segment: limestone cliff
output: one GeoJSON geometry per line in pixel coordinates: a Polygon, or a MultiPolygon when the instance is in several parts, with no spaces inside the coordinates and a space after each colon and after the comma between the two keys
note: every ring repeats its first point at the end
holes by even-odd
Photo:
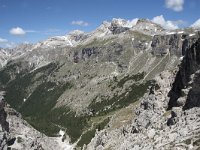
{"type": "MultiPolygon", "coordinates": [[[[119,118],[123,114],[119,114],[111,119],[109,126],[102,131],[96,133],[96,136],[92,139],[91,143],[84,147],[89,150],[118,149],[122,149],[143,150],[154,149],[158,150],[171,149],[173,150],[180,149],[186,150],[191,149],[195,150],[200,148],[199,138],[200,128],[200,122],[199,118],[200,114],[199,101],[199,68],[200,66],[199,61],[200,41],[198,32],[196,35],[181,41],[180,40],[174,41],[175,45],[180,44],[179,48],[174,51],[171,49],[168,50],[173,53],[180,52],[184,49],[185,53],[184,57],[179,67],[172,71],[165,71],[155,78],[155,84],[149,88],[149,90],[140,100],[140,102],[132,106],[133,113],[132,114],[132,119],[128,122],[126,122],[127,116],[122,118],[123,124],[116,128],[116,123],[120,125],[119,118]],[[187,45],[184,44],[187,39],[187,45]]],[[[180,36],[174,35],[170,37],[178,37],[180,36]]],[[[154,37],[159,40],[158,36],[154,37]]],[[[169,48],[174,47],[172,44],[169,48]]],[[[169,39],[168,36],[164,39],[169,39]]],[[[130,109],[128,106],[126,109],[130,109]]]]}

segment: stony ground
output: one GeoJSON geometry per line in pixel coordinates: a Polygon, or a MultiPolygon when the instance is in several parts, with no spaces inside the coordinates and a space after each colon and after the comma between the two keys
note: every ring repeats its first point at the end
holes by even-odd
{"type": "Polygon", "coordinates": [[[112,129],[112,123],[116,121],[114,120],[110,122],[110,127],[108,127],[104,130],[96,133],[96,136],[86,148],[90,150],[99,149],[131,149],[135,150],[144,149],[158,149],[156,150],[164,149],[175,149],[173,150],[184,149],[186,150],[191,149],[198,149],[200,145],[199,141],[200,129],[200,121],[199,117],[200,113],[200,108],[194,108],[189,110],[183,111],[181,107],[174,107],[172,110],[166,111],[168,102],[169,102],[168,94],[171,88],[171,84],[174,79],[174,75],[169,72],[164,72],[158,77],[156,79],[159,89],[154,91],[154,89],[145,95],[135,109],[132,114],[134,118],[131,123],[122,126],[116,129],[112,129]]]}

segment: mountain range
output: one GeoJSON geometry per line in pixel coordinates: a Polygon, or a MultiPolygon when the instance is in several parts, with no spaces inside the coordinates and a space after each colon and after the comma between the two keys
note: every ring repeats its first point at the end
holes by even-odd
{"type": "Polygon", "coordinates": [[[5,98],[7,104],[4,106],[2,101],[0,109],[4,114],[1,120],[2,130],[0,130],[0,137],[2,137],[0,144],[1,149],[5,149],[9,147],[13,149],[71,149],[75,148],[80,149],[96,150],[111,149],[131,149],[135,150],[142,149],[200,149],[200,144],[199,131],[200,123],[199,118],[200,112],[199,108],[200,104],[199,100],[200,94],[199,86],[200,50],[200,30],[191,28],[172,30],[167,30],[152,21],[144,19],[140,19],[132,22],[122,19],[114,19],[110,22],[104,21],[96,30],[88,33],[77,30],[71,32],[64,36],[56,36],[35,44],[22,44],[12,48],[0,48],[0,89],[6,93],[0,95],[5,98]]]}

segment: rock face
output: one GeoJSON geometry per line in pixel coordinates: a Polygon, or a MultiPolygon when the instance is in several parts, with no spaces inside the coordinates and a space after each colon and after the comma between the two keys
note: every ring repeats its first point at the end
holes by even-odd
{"type": "Polygon", "coordinates": [[[136,24],[133,28],[134,29],[141,32],[151,35],[154,35],[162,33],[162,31],[165,31],[164,28],[163,29],[160,25],[156,24],[149,20],[143,19],[139,19],[136,24]]]}
{"type": "Polygon", "coordinates": [[[4,108],[6,104],[5,99],[4,101],[3,97],[0,97],[0,123],[2,128],[2,132],[3,131],[9,132],[9,123],[6,121],[7,115],[4,109],[4,108]]]}
{"type": "Polygon", "coordinates": [[[153,54],[157,55],[164,54],[168,53],[168,50],[173,56],[173,54],[178,56],[180,57],[185,55],[186,51],[195,41],[195,39],[198,39],[199,35],[199,33],[197,33],[192,36],[188,33],[180,32],[179,31],[176,35],[175,32],[173,32],[163,35],[155,35],[153,38],[151,46],[152,46],[152,50],[153,54]]]}
{"type": "Polygon", "coordinates": [[[199,32],[196,36],[187,41],[188,45],[186,48],[186,52],[179,70],[176,76],[176,79],[173,85],[172,89],[169,94],[170,98],[169,107],[170,110],[173,107],[179,106],[181,105],[186,109],[200,106],[199,97],[199,77],[200,57],[199,59],[200,51],[200,34],[199,32]],[[195,44],[190,44],[193,43],[195,44]]]}
{"type": "Polygon", "coordinates": [[[6,135],[9,131],[9,123],[6,121],[7,117],[7,113],[6,113],[4,108],[6,104],[4,100],[2,94],[3,94],[1,91],[0,96],[0,119],[1,131],[3,132],[0,132],[0,149],[7,149],[7,146],[9,142],[6,136],[6,135]]]}
{"type": "Polygon", "coordinates": [[[130,29],[127,27],[126,28],[127,22],[128,21],[121,19],[113,19],[111,23],[111,27],[110,25],[109,30],[114,34],[118,34],[126,31],[130,29]]]}
{"type": "Polygon", "coordinates": [[[183,48],[182,50],[183,45],[182,47],[183,44],[185,48],[188,45],[184,45],[184,42],[181,41],[185,39],[182,39],[183,35],[179,34],[174,34],[172,35],[158,35],[154,36],[153,40],[152,41],[152,46],[151,44],[153,51],[153,53],[157,55],[164,54],[168,53],[169,50],[171,54],[175,54],[179,56],[183,56],[181,55],[184,54],[184,50],[182,53],[183,48]]]}
{"type": "Polygon", "coordinates": [[[199,139],[200,125],[199,117],[200,113],[199,102],[199,70],[199,49],[200,51],[199,42],[199,33],[197,33],[196,37],[189,39],[190,43],[186,49],[185,55],[179,68],[172,72],[165,71],[155,78],[155,83],[144,96],[134,110],[134,118],[131,123],[129,123],[119,128],[112,128],[116,118],[113,118],[108,127],[102,131],[96,133],[96,136],[92,140],[85,148],[89,150],[96,149],[131,149],[135,150],[144,149],[181,149],[200,149],[199,139]]]}
{"type": "Polygon", "coordinates": [[[1,68],[6,65],[9,55],[9,53],[5,50],[1,48],[0,49],[0,68],[1,68]]]}

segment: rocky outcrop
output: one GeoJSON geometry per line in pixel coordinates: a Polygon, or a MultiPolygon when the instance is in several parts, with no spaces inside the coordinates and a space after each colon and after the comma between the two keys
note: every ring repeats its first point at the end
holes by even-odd
{"type": "Polygon", "coordinates": [[[91,48],[83,48],[82,51],[82,56],[81,56],[83,59],[88,58],[92,55],[95,55],[97,52],[97,48],[93,47],[91,48]]]}
{"type": "Polygon", "coordinates": [[[180,57],[185,55],[186,51],[195,41],[195,39],[197,39],[199,35],[199,33],[196,33],[195,36],[192,36],[188,33],[180,32],[174,33],[176,32],[172,32],[166,35],[155,35],[153,38],[151,46],[152,46],[152,53],[156,55],[160,55],[165,54],[169,51],[171,55],[176,55],[180,57]]]}
{"type": "Polygon", "coordinates": [[[158,55],[166,54],[169,50],[171,54],[176,54],[174,55],[181,56],[182,54],[182,35],[176,34],[172,34],[174,35],[157,35],[153,37],[155,38],[153,38],[151,46],[152,46],[152,50],[153,54],[158,55]]]}
{"type": "Polygon", "coordinates": [[[126,21],[120,20],[122,21],[114,20],[111,22],[111,27],[110,25],[109,30],[114,34],[118,34],[126,31],[130,29],[128,27],[124,27],[123,24],[126,24],[126,21]]]}
{"type": "Polygon", "coordinates": [[[94,137],[91,142],[85,149],[92,150],[117,149],[122,149],[145,150],[151,149],[160,150],[170,149],[173,150],[180,149],[184,150],[191,149],[197,149],[200,147],[199,142],[199,133],[200,121],[199,123],[200,108],[193,108],[189,110],[184,111],[179,107],[175,107],[170,111],[166,111],[168,105],[169,99],[167,96],[171,88],[171,84],[174,82],[175,73],[169,72],[164,72],[156,78],[156,83],[159,88],[154,88],[149,91],[141,100],[141,102],[134,111],[134,118],[130,124],[121,127],[116,129],[112,128],[112,121],[107,129],[96,133],[95,139],[94,137]]]}
{"type": "Polygon", "coordinates": [[[141,32],[146,34],[153,35],[158,34],[164,31],[165,31],[165,29],[159,25],[152,22],[152,21],[145,19],[139,19],[136,24],[134,27],[133,25],[133,29],[141,32]]]}
{"type": "Polygon", "coordinates": [[[4,49],[0,48],[0,68],[1,68],[6,65],[7,62],[9,58],[9,52],[8,52],[4,49]]]}
{"type": "Polygon", "coordinates": [[[9,146],[13,144],[16,139],[17,138],[12,138],[9,134],[9,123],[7,121],[7,112],[5,111],[6,103],[3,96],[4,92],[1,92],[0,90],[0,123],[1,127],[0,134],[0,149],[2,150],[6,150],[8,147],[9,146]]]}
{"type": "Polygon", "coordinates": [[[184,109],[186,109],[200,106],[200,101],[198,100],[200,95],[200,91],[199,88],[200,84],[199,80],[200,58],[200,32],[198,33],[197,33],[195,37],[192,38],[187,40],[188,46],[186,47],[186,51],[179,70],[176,76],[176,79],[173,85],[172,89],[169,94],[170,98],[169,104],[169,108],[167,109],[171,109],[172,107],[183,106],[184,109]],[[195,43],[193,44],[190,43],[195,43]]]}
{"type": "Polygon", "coordinates": [[[70,31],[69,35],[65,35],[68,36],[71,41],[72,39],[72,43],[75,44],[76,42],[80,42],[88,38],[89,35],[82,31],[78,30],[75,30],[71,32],[70,31]]]}
{"type": "Polygon", "coordinates": [[[9,132],[9,124],[6,120],[7,116],[7,113],[6,113],[4,108],[6,104],[5,99],[4,101],[3,97],[0,96],[0,123],[2,128],[2,132],[3,131],[9,132]]]}
{"type": "Polygon", "coordinates": [[[172,71],[165,71],[155,78],[155,82],[153,86],[149,88],[149,91],[141,98],[139,103],[134,110],[132,122],[117,128],[113,128],[113,122],[115,122],[115,117],[111,121],[108,127],[102,131],[96,133],[96,136],[92,139],[91,143],[84,148],[90,150],[117,149],[147,150],[150,149],[160,150],[169,149],[175,150],[180,149],[185,150],[192,149],[196,150],[200,148],[199,138],[200,128],[200,122],[199,115],[200,117],[199,97],[200,99],[199,91],[200,93],[199,84],[200,86],[199,77],[199,53],[200,47],[199,32],[196,36],[188,39],[188,43],[183,61],[179,67],[172,71]]]}

